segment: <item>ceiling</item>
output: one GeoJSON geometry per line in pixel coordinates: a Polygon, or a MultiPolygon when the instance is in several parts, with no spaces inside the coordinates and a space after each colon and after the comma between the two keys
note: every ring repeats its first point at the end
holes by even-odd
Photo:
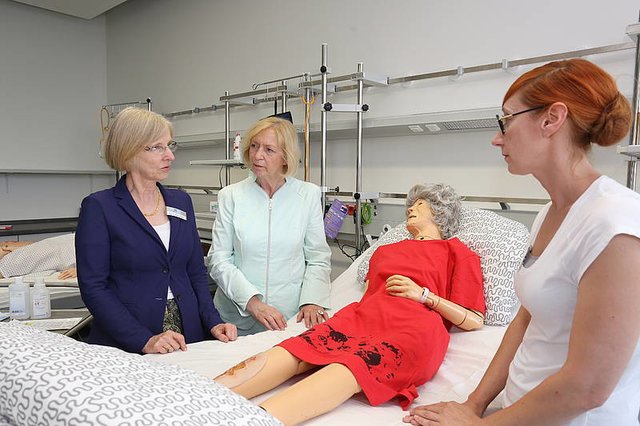
{"type": "Polygon", "coordinates": [[[17,2],[33,6],[68,15],[85,19],[92,19],[100,15],[127,0],[12,0],[17,2]]]}

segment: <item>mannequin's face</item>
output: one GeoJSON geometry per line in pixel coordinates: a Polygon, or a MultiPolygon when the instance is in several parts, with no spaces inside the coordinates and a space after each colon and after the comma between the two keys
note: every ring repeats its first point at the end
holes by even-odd
{"type": "Polygon", "coordinates": [[[433,218],[433,214],[430,205],[428,201],[419,198],[412,206],[407,209],[407,229],[415,236],[419,234],[421,230],[423,231],[427,230],[430,226],[435,225],[433,218]]]}

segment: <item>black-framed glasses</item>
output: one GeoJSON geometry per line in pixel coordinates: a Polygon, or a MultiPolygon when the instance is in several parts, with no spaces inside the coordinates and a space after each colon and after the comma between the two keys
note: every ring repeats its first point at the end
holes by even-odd
{"type": "Polygon", "coordinates": [[[174,152],[177,150],[178,146],[177,142],[173,140],[172,140],[166,145],[158,144],[150,147],[146,146],[144,148],[145,151],[160,154],[164,154],[165,150],[168,149],[172,152],[174,152]]]}
{"type": "Polygon", "coordinates": [[[502,134],[504,135],[506,133],[505,120],[516,116],[522,114],[540,109],[544,108],[546,106],[537,106],[525,110],[510,114],[509,114],[502,116],[496,115],[497,122],[502,134]]]}

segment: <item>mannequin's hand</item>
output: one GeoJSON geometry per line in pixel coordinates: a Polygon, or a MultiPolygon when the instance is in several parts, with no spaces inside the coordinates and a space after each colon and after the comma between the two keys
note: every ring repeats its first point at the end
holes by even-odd
{"type": "Polygon", "coordinates": [[[66,279],[73,278],[77,277],[77,271],[75,267],[71,267],[64,270],[59,273],[58,278],[61,279],[66,279]]]}
{"type": "Polygon", "coordinates": [[[253,296],[247,304],[247,311],[259,322],[269,330],[278,330],[283,331],[286,327],[286,320],[281,312],[279,312],[276,308],[261,301],[257,296],[253,296]]]}
{"type": "Polygon", "coordinates": [[[327,320],[328,319],[328,315],[325,310],[321,307],[317,305],[313,304],[307,304],[302,306],[297,316],[297,322],[301,322],[304,318],[304,321],[306,328],[310,328],[327,320]]]}
{"type": "Polygon", "coordinates": [[[398,275],[391,275],[386,281],[386,290],[388,294],[406,298],[419,302],[423,292],[423,288],[406,276],[398,275]]]}

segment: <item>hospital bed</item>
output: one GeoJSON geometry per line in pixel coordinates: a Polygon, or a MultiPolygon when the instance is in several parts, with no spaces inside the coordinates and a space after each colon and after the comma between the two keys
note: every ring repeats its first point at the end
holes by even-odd
{"type": "MultiPolygon", "coordinates": [[[[60,280],[58,271],[63,270],[75,264],[74,234],[64,234],[45,239],[15,250],[0,259],[0,275],[10,276],[10,277],[18,275],[23,276],[24,281],[31,284],[39,277],[43,277],[46,285],[50,289],[52,301],[55,306],[61,298],[71,298],[79,300],[79,293],[76,279],[60,280]]],[[[0,278],[0,311],[6,311],[8,307],[8,287],[14,278],[0,278]]],[[[79,307],[84,305],[75,301],[78,306],[63,306],[66,307],[79,307]]]]}
{"type": "MultiPolygon", "coordinates": [[[[20,325],[0,323],[0,394],[8,396],[0,401],[0,424],[75,423],[119,424],[125,421],[146,420],[149,424],[189,422],[196,424],[272,425],[279,423],[255,405],[279,389],[255,398],[250,403],[210,379],[250,356],[269,348],[286,338],[304,332],[304,326],[291,319],[285,331],[269,331],[250,336],[239,337],[237,341],[225,344],[218,341],[208,341],[190,344],[187,351],[170,354],[139,356],[111,348],[90,345],[56,334],[36,330],[20,325]]],[[[479,255],[484,274],[487,305],[486,322],[490,324],[477,331],[465,332],[453,329],[449,349],[443,364],[434,378],[418,388],[420,396],[414,404],[423,404],[448,400],[462,401],[479,381],[499,344],[517,303],[513,289],[513,278],[528,247],[528,232],[524,225],[488,211],[464,208],[462,227],[458,237],[479,255]]],[[[310,421],[308,425],[337,425],[350,424],[355,420],[373,425],[400,425],[404,413],[395,400],[372,408],[361,395],[357,395],[333,411],[310,421]]],[[[403,224],[385,234],[332,283],[332,312],[361,297],[363,291],[359,277],[376,247],[404,239],[409,235],[403,224]]]]}
{"type": "MultiPolygon", "coordinates": [[[[463,208],[461,231],[456,235],[480,256],[484,275],[487,306],[485,322],[489,324],[476,331],[466,332],[453,328],[449,348],[443,364],[434,378],[418,388],[420,397],[413,403],[419,405],[450,400],[463,401],[478,383],[497,349],[513,313],[517,308],[517,302],[513,288],[513,279],[528,248],[528,231],[524,225],[486,210],[463,208]]],[[[162,355],[145,355],[147,359],[192,370],[206,377],[213,378],[243,360],[305,330],[304,326],[293,318],[289,321],[285,331],[269,331],[239,338],[235,343],[226,344],[216,341],[207,341],[189,345],[188,351],[162,355]]],[[[359,423],[373,425],[402,425],[403,412],[395,400],[374,408],[370,406],[363,395],[357,395],[333,411],[307,422],[308,425],[338,425],[351,424],[355,419],[359,423]]],[[[360,299],[363,292],[362,282],[370,256],[378,246],[393,243],[410,237],[405,225],[401,224],[384,235],[331,284],[332,313],[350,303],[360,299]]],[[[294,378],[273,391],[252,399],[256,404],[300,379],[294,378]]],[[[497,399],[490,408],[495,409],[500,405],[497,399]]]]}

